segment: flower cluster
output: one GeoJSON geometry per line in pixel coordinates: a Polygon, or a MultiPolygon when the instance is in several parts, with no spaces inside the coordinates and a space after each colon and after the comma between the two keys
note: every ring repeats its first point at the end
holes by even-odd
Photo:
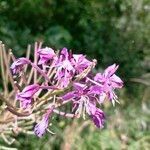
{"type": "MultiPolygon", "coordinates": [[[[119,88],[122,88],[123,84],[122,80],[118,77],[115,73],[118,68],[118,65],[114,64],[105,69],[103,73],[99,73],[95,74],[92,71],[96,64],[96,60],[91,61],[87,59],[85,55],[79,54],[74,54],[66,48],[56,52],[51,48],[47,47],[43,48],[38,47],[35,51],[35,61],[33,62],[27,58],[22,58],[16,59],[10,67],[13,75],[24,79],[24,86],[18,88],[16,96],[16,100],[20,101],[20,107],[28,110],[35,111],[37,110],[44,114],[42,118],[35,127],[34,130],[35,134],[40,137],[48,130],[49,121],[54,112],[58,114],[67,117],[76,117],[78,118],[82,116],[85,120],[86,116],[88,116],[98,128],[103,128],[105,120],[105,115],[103,111],[99,108],[105,100],[109,100],[114,105],[116,101],[118,103],[117,96],[114,91],[119,88]],[[33,79],[33,84],[29,84],[25,79],[30,77],[25,75],[24,70],[25,66],[30,66],[34,72],[33,79]],[[63,112],[56,110],[61,107],[68,103],[72,106],[72,113],[63,112]],[[41,91],[46,91],[46,96],[40,96],[41,91]]],[[[18,82],[17,82],[19,87],[19,82],[18,82]]]]}

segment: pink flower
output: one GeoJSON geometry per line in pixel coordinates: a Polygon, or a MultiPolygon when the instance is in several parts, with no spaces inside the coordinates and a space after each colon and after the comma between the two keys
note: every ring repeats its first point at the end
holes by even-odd
{"type": "Polygon", "coordinates": [[[74,66],[77,73],[80,73],[84,70],[89,66],[90,66],[92,62],[91,62],[85,58],[85,56],[81,54],[74,54],[73,57],[72,62],[74,66]]]}
{"type": "Polygon", "coordinates": [[[47,128],[48,128],[49,120],[52,114],[54,107],[53,105],[51,108],[50,106],[50,109],[46,112],[48,113],[44,114],[42,120],[37,124],[36,125],[34,129],[34,133],[39,137],[42,137],[44,133],[45,133],[47,128]]]}
{"type": "Polygon", "coordinates": [[[72,78],[74,74],[75,70],[71,62],[71,52],[70,54],[66,48],[63,48],[60,53],[59,56],[58,60],[55,67],[56,67],[56,73],[55,77],[58,81],[62,82],[60,86],[61,87],[67,87],[68,84],[72,78]]]}
{"type": "Polygon", "coordinates": [[[56,55],[53,49],[46,47],[47,48],[39,49],[38,51],[39,57],[40,55],[40,59],[38,63],[40,66],[40,64],[44,64],[48,62],[49,60],[53,60],[55,58],[56,60],[56,55]]]}
{"type": "Polygon", "coordinates": [[[97,73],[94,79],[96,81],[98,81],[104,85],[105,84],[106,84],[113,87],[114,88],[122,88],[123,84],[123,82],[118,76],[114,74],[118,68],[119,67],[115,65],[117,64],[114,64],[105,69],[104,73],[103,74],[99,73],[97,73]]]}
{"type": "Polygon", "coordinates": [[[24,108],[26,108],[31,104],[32,100],[33,97],[35,93],[39,90],[40,86],[37,84],[32,84],[34,85],[29,85],[24,88],[23,91],[17,94],[16,98],[21,101],[21,106],[24,108]]]}
{"type": "Polygon", "coordinates": [[[95,109],[96,111],[96,101],[97,99],[85,84],[78,83],[74,83],[74,87],[73,91],[69,92],[63,96],[62,95],[62,99],[66,101],[67,100],[71,99],[73,103],[74,107],[73,106],[73,110],[75,110],[75,113],[79,115],[80,117],[81,115],[82,114],[85,119],[85,115],[86,113],[90,115],[91,115],[91,111],[92,113],[95,109]]]}
{"type": "Polygon", "coordinates": [[[114,74],[118,68],[119,67],[115,65],[117,64],[114,64],[112,65],[105,69],[105,70],[103,74],[99,73],[98,72],[94,78],[95,81],[99,83],[99,85],[98,85],[101,90],[107,95],[110,100],[112,100],[113,105],[116,100],[117,102],[117,96],[114,92],[114,90],[118,88],[122,88],[123,84],[123,82],[118,76],[114,74]]]}
{"type": "Polygon", "coordinates": [[[104,112],[98,108],[96,106],[97,98],[95,94],[95,92],[91,91],[86,85],[79,83],[75,83],[74,86],[74,91],[70,92],[63,96],[62,97],[63,100],[67,100],[71,99],[72,100],[74,105],[73,110],[75,110],[75,114],[78,114],[80,118],[81,114],[83,115],[83,118],[85,118],[85,116],[86,112],[90,117],[91,119],[98,128],[102,128],[104,124],[105,118],[104,112]]]}
{"type": "Polygon", "coordinates": [[[25,59],[27,58],[22,58],[24,57],[18,59],[11,65],[10,69],[11,69],[13,74],[17,74],[21,71],[22,71],[24,65],[28,64],[29,62],[25,59]]]}

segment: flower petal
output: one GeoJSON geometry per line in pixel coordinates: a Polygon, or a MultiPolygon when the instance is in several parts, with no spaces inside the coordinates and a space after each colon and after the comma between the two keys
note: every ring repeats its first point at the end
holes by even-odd
{"type": "Polygon", "coordinates": [[[109,77],[113,75],[115,73],[119,66],[115,64],[114,64],[110,66],[105,69],[104,74],[105,77],[109,77]]]}
{"type": "Polygon", "coordinates": [[[103,111],[97,108],[95,114],[90,116],[92,117],[91,118],[95,125],[99,128],[103,128],[105,119],[105,115],[103,111]]]}
{"type": "Polygon", "coordinates": [[[118,76],[114,74],[110,79],[112,83],[112,86],[115,88],[122,88],[123,84],[123,82],[118,76]]]}

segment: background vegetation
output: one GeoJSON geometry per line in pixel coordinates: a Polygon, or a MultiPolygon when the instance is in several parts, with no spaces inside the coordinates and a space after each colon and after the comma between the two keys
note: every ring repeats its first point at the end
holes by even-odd
{"type": "MultiPolygon", "coordinates": [[[[150,94],[150,78],[149,74],[150,68],[150,4],[149,0],[90,0],[26,0],[22,1],[14,0],[0,0],[0,40],[4,42],[9,48],[12,48],[16,55],[20,56],[24,55],[28,43],[32,44],[36,41],[43,41],[45,45],[58,49],[63,47],[67,47],[77,53],[82,53],[91,58],[96,58],[98,61],[98,69],[101,69],[115,62],[120,65],[118,73],[125,82],[125,86],[120,95],[120,100],[121,104],[113,108],[109,105],[104,106],[106,110],[108,118],[106,128],[100,131],[88,122],[79,121],[73,120],[61,121],[53,130],[57,132],[55,136],[48,135],[42,139],[39,139],[35,137],[20,135],[17,142],[13,145],[19,149],[31,150],[32,149],[46,149],[85,149],[107,149],[111,150],[130,149],[150,149],[150,145],[149,118],[150,112],[148,108],[149,106],[150,94]]],[[[4,144],[2,140],[0,144],[4,144]]]]}

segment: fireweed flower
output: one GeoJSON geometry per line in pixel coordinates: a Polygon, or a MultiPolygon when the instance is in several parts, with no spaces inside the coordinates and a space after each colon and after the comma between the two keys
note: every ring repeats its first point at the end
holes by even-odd
{"type": "Polygon", "coordinates": [[[74,54],[73,56],[72,63],[77,73],[80,73],[84,70],[89,66],[90,66],[92,62],[91,62],[85,58],[85,56],[81,54],[74,54]]]}
{"type": "Polygon", "coordinates": [[[41,64],[45,64],[49,61],[54,59],[55,60],[56,59],[56,55],[53,49],[48,47],[40,49],[39,48],[38,52],[40,59],[38,63],[40,65],[41,64]]]}
{"type": "Polygon", "coordinates": [[[66,95],[62,96],[62,99],[66,101],[67,100],[71,99],[73,103],[73,110],[75,110],[75,114],[78,114],[80,118],[81,115],[83,115],[84,120],[85,118],[86,112],[89,115],[97,127],[102,128],[104,123],[105,118],[104,115],[103,111],[102,111],[96,107],[96,104],[97,98],[93,92],[85,85],[80,83],[74,83],[74,91],[67,93],[66,95]],[[97,113],[100,112],[102,113],[97,113]]]}
{"type": "Polygon", "coordinates": [[[71,99],[73,103],[73,110],[75,110],[75,114],[78,114],[80,117],[82,114],[85,119],[85,113],[91,114],[90,113],[90,109],[89,105],[91,100],[92,102],[93,97],[90,97],[88,89],[86,85],[84,84],[78,83],[74,83],[74,88],[72,92],[68,92],[68,93],[62,96],[62,99],[66,101],[67,100],[71,99]]]}
{"type": "Polygon", "coordinates": [[[18,74],[23,71],[23,67],[25,64],[32,66],[26,69],[34,69],[30,74],[26,76],[27,71],[22,74],[27,78],[31,75],[31,80],[30,81],[35,83],[25,82],[23,76],[18,77],[15,79],[23,79],[18,81],[18,87],[20,90],[19,86],[25,85],[25,88],[20,92],[16,94],[16,99],[20,101],[20,108],[31,108],[33,115],[35,112],[37,116],[47,109],[47,106],[52,105],[48,110],[43,116],[40,122],[35,125],[34,132],[38,137],[42,137],[44,133],[48,130],[49,120],[54,112],[65,117],[81,117],[81,116],[85,119],[87,115],[95,125],[96,127],[101,128],[104,126],[105,119],[105,115],[103,111],[99,108],[103,103],[105,98],[108,97],[113,104],[117,101],[117,96],[115,93],[115,89],[123,88],[123,82],[115,73],[119,67],[115,64],[114,64],[105,69],[103,73],[98,73],[95,75],[91,69],[95,67],[96,63],[93,64],[94,61],[89,61],[84,55],[80,54],[73,54],[66,48],[64,48],[57,53],[55,53],[53,49],[47,47],[45,48],[37,48],[35,52],[34,59],[35,61],[33,62],[27,58],[20,58],[15,61],[11,66],[12,74],[18,74]],[[68,113],[57,110],[57,107],[62,107],[66,104],[70,104],[72,108],[72,112],[68,113]],[[36,101],[33,101],[36,93],[37,98],[36,101]],[[24,83],[20,85],[20,81],[23,81],[24,83]],[[30,107],[33,105],[34,103],[34,107],[30,107]],[[37,109],[39,111],[33,111],[37,109]],[[32,76],[33,72],[33,78],[32,76]]]}
{"type": "Polygon", "coordinates": [[[12,74],[17,74],[21,71],[22,71],[24,65],[28,64],[28,61],[24,58],[20,58],[18,59],[11,65],[10,69],[12,70],[12,74]]]}
{"type": "Polygon", "coordinates": [[[97,89],[98,87],[106,94],[102,94],[104,95],[102,96],[107,95],[110,100],[111,100],[114,106],[115,101],[117,101],[117,96],[114,91],[115,89],[122,88],[123,84],[123,82],[118,76],[114,74],[118,68],[119,67],[115,65],[117,64],[114,64],[105,69],[104,73],[103,74],[99,73],[98,72],[94,78],[95,81],[99,83],[101,83],[97,85],[97,89]]]}
{"type": "Polygon", "coordinates": [[[70,54],[66,48],[63,48],[60,53],[58,60],[55,67],[56,67],[56,74],[55,76],[58,81],[60,80],[61,87],[66,87],[72,78],[75,71],[75,70],[71,62],[71,52],[70,54]]]}
{"type": "Polygon", "coordinates": [[[29,105],[30,107],[30,105],[32,101],[32,99],[35,93],[39,90],[40,86],[37,84],[32,84],[34,85],[29,85],[24,88],[23,91],[17,94],[16,97],[21,103],[21,105],[23,108],[27,108],[29,105]]]}
{"type": "Polygon", "coordinates": [[[44,113],[42,120],[37,124],[36,125],[34,128],[34,132],[38,137],[42,137],[46,131],[47,127],[48,129],[49,120],[53,112],[54,106],[51,106],[47,112],[46,113],[45,115],[44,113]]]}

